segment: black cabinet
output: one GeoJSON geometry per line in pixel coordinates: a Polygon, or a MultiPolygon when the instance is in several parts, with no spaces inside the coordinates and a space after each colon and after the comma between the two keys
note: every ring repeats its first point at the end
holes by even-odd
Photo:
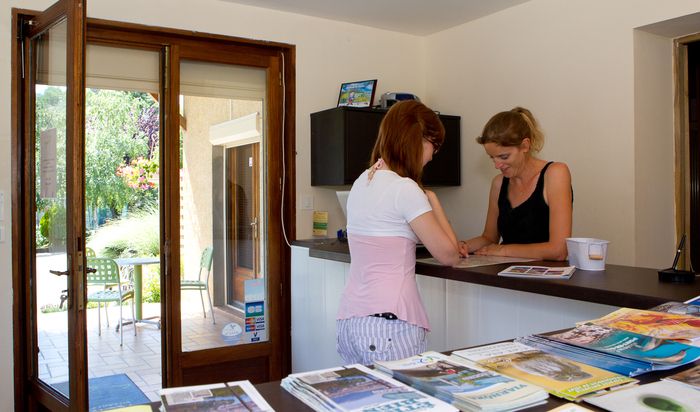
{"type": "MultiPolygon", "coordinates": [[[[370,156],[375,143],[381,121],[387,110],[365,108],[339,107],[311,114],[311,186],[336,186],[351,185],[362,172],[369,167],[370,156]]],[[[445,143],[424,169],[423,182],[425,186],[457,186],[461,185],[460,144],[460,117],[440,114],[440,118],[446,130],[445,143]]]]}

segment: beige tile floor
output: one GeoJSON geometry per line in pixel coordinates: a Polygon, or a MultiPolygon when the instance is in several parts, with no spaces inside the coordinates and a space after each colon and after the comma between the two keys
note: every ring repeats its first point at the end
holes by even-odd
{"type": "MultiPolygon", "coordinates": [[[[89,309],[87,314],[88,334],[88,378],[124,373],[153,401],[158,399],[157,391],[161,389],[161,331],[156,325],[138,323],[136,337],[132,325],[125,325],[124,330],[124,346],[119,346],[119,333],[115,330],[118,320],[119,313],[116,306],[111,306],[110,311],[110,328],[105,325],[104,312],[102,312],[102,334],[98,337],[97,318],[97,309],[89,309]]],[[[66,328],[66,312],[42,314],[38,319],[39,341],[39,377],[49,384],[68,381],[67,355],[68,339],[66,328]]],[[[221,338],[221,328],[228,323],[241,321],[223,310],[215,309],[217,323],[213,326],[209,312],[205,320],[200,309],[182,313],[182,338],[184,351],[192,351],[228,345],[221,338]]],[[[144,304],[143,313],[145,317],[158,315],[160,311],[160,304],[144,304]]],[[[129,306],[124,306],[124,317],[130,317],[129,306]]]]}

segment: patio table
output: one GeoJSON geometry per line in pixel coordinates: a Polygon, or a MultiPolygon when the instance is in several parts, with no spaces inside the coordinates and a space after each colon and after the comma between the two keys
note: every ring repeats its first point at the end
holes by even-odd
{"type": "MultiPolygon", "coordinates": [[[[130,258],[118,258],[113,260],[121,267],[124,266],[133,266],[134,268],[133,278],[134,286],[135,323],[149,323],[157,325],[160,329],[160,320],[154,321],[148,320],[153,318],[143,319],[142,316],[142,269],[143,265],[156,264],[160,263],[160,257],[134,257],[130,258]]],[[[125,322],[124,324],[129,324],[129,322],[125,322]]]]}

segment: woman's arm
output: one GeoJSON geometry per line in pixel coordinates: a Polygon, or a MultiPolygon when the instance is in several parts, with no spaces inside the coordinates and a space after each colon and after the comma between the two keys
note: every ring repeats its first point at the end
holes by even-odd
{"type": "Polygon", "coordinates": [[[567,256],[566,238],[571,236],[572,220],[572,199],[571,178],[570,171],[565,163],[554,163],[547,169],[545,177],[544,198],[549,207],[549,242],[526,244],[488,245],[475,253],[479,254],[523,257],[547,260],[566,260],[567,256]]]}
{"type": "Polygon", "coordinates": [[[468,240],[459,242],[460,253],[466,256],[468,253],[477,251],[489,245],[498,244],[500,237],[497,227],[497,221],[499,213],[498,204],[498,198],[502,182],[502,175],[498,174],[492,181],[489,197],[489,201],[487,215],[483,233],[479,236],[472,238],[468,240]]]}
{"type": "Polygon", "coordinates": [[[425,213],[412,220],[409,224],[414,232],[431,254],[434,257],[442,264],[448,266],[454,266],[459,260],[459,253],[456,236],[448,220],[440,203],[434,193],[430,191],[426,191],[427,196],[433,210],[425,213]]]}

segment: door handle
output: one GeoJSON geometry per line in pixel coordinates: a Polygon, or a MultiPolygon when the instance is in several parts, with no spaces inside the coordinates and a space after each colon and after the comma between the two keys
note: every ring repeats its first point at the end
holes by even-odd
{"type": "Polygon", "coordinates": [[[89,267],[86,267],[86,272],[89,273],[96,273],[97,271],[97,269],[89,267]]]}
{"type": "Polygon", "coordinates": [[[258,221],[257,217],[254,217],[251,222],[250,224],[252,231],[253,239],[257,239],[258,235],[258,221]]]}
{"type": "Polygon", "coordinates": [[[60,276],[67,276],[69,275],[69,271],[68,270],[64,271],[49,270],[49,272],[55,275],[60,276]]]}

